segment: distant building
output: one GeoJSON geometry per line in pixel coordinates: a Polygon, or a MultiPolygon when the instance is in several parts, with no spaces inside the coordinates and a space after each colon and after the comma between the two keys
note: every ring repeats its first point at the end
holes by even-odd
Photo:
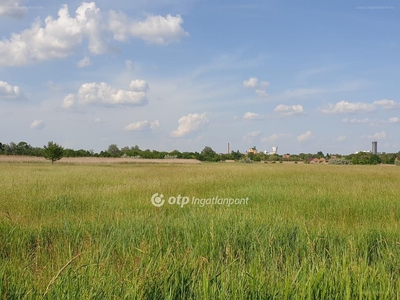
{"type": "Polygon", "coordinates": [[[273,155],[277,154],[278,148],[279,147],[276,146],[272,147],[272,152],[268,152],[266,149],[264,152],[264,154],[269,155],[273,155]]]}
{"type": "Polygon", "coordinates": [[[373,141],[372,144],[372,149],[371,153],[376,155],[378,153],[377,150],[377,141],[373,141]]]}
{"type": "Polygon", "coordinates": [[[249,153],[257,154],[258,152],[256,148],[256,146],[255,146],[251,148],[246,152],[249,153]]]}

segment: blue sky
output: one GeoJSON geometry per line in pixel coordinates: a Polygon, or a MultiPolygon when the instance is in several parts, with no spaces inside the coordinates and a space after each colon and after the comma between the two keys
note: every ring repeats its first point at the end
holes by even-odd
{"type": "Polygon", "coordinates": [[[52,140],[68,148],[102,150],[114,143],[120,147],[138,145],[141,149],[200,151],[208,145],[218,152],[226,152],[228,142],[233,150],[245,151],[250,147],[270,151],[277,145],[279,153],[322,152],[347,154],[360,150],[370,150],[372,140],[378,140],[378,152],[399,152],[400,104],[399,80],[400,76],[400,10],[394,1],[308,1],[304,3],[292,1],[251,1],[141,0],[130,2],[121,0],[88,2],[70,1],[31,1],[3,0],[0,4],[0,140],[4,143],[24,141],[39,147],[52,140]]]}

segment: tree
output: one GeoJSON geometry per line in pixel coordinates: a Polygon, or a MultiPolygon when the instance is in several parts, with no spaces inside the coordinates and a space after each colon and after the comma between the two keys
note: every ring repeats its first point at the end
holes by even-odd
{"type": "Polygon", "coordinates": [[[216,153],[211,147],[207,146],[202,150],[201,155],[203,159],[203,160],[210,161],[216,161],[217,159],[217,155],[216,153]]]}
{"type": "Polygon", "coordinates": [[[108,150],[107,152],[113,157],[117,157],[121,155],[121,153],[117,145],[115,144],[111,144],[110,146],[109,144],[108,150]]]}
{"type": "Polygon", "coordinates": [[[44,149],[44,158],[48,160],[51,160],[52,164],[56,161],[61,159],[63,157],[64,151],[63,147],[52,141],[49,141],[47,147],[45,144],[44,149]]]}

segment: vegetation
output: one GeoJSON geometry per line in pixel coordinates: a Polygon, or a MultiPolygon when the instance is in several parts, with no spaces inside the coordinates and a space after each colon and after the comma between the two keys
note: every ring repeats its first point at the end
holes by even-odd
{"type": "MultiPolygon", "coordinates": [[[[216,162],[230,160],[238,161],[246,157],[255,162],[280,162],[284,161],[309,163],[306,159],[313,158],[324,158],[328,161],[333,159],[332,164],[341,164],[348,160],[353,164],[394,164],[396,157],[400,157],[400,151],[397,153],[383,153],[376,155],[366,152],[361,152],[356,154],[344,155],[324,153],[321,150],[316,153],[284,154],[286,155],[272,154],[266,154],[262,152],[256,153],[242,153],[238,150],[228,154],[222,153],[217,153],[209,146],[204,147],[201,152],[182,152],[175,150],[169,152],[146,149],[141,149],[136,145],[132,147],[126,146],[120,149],[115,143],[108,146],[107,150],[96,153],[92,150],[87,150],[81,149],[77,150],[66,148],[63,152],[63,157],[124,157],[154,159],[161,159],[171,157],[175,157],[181,159],[196,159],[201,161],[216,162]]],[[[39,156],[44,156],[44,148],[33,147],[23,141],[17,144],[13,142],[9,144],[4,144],[0,143],[0,155],[16,155],[39,156]]]]}
{"type": "Polygon", "coordinates": [[[334,158],[336,159],[331,159],[329,160],[329,164],[342,165],[348,165],[353,163],[350,160],[342,158],[334,158]]]}
{"type": "Polygon", "coordinates": [[[1,163],[0,172],[0,299],[281,299],[305,298],[322,299],[396,299],[400,293],[400,201],[398,195],[400,184],[400,169],[383,166],[349,166],[277,164],[205,164],[195,166],[181,165],[50,165],[38,163],[1,163]],[[183,207],[167,204],[159,208],[151,205],[150,198],[155,193],[163,193],[165,197],[181,195],[205,198],[212,197],[249,197],[248,205],[187,205],[183,207]]]}
{"type": "Polygon", "coordinates": [[[64,151],[63,147],[52,141],[49,141],[47,147],[45,144],[44,148],[43,155],[45,159],[50,160],[51,160],[52,164],[56,161],[61,159],[63,157],[64,151]]]}

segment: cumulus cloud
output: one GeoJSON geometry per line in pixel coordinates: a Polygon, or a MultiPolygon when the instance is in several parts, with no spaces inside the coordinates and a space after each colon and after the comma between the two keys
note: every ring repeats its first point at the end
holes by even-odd
{"type": "Polygon", "coordinates": [[[291,105],[287,105],[279,104],[274,110],[274,112],[281,116],[291,116],[304,114],[304,110],[302,105],[295,105],[289,106],[291,105]]]}
{"type": "Polygon", "coordinates": [[[26,15],[27,11],[28,11],[27,7],[23,6],[21,6],[21,1],[17,0],[2,0],[0,4],[0,17],[3,16],[7,16],[15,18],[21,18],[26,15]]]}
{"type": "Polygon", "coordinates": [[[0,42],[0,65],[13,66],[24,65],[38,61],[42,61],[65,58],[73,54],[86,36],[88,40],[88,46],[90,53],[99,54],[106,52],[106,46],[101,31],[103,21],[101,13],[94,2],[89,3],[83,2],[76,11],[76,17],[70,17],[67,5],[65,5],[59,10],[57,20],[50,16],[45,19],[44,26],[39,19],[34,22],[29,29],[24,30],[19,33],[13,33],[10,39],[5,39],[0,42]]]}
{"type": "Polygon", "coordinates": [[[177,129],[171,132],[171,137],[175,137],[176,138],[188,136],[190,134],[202,129],[208,125],[209,124],[209,120],[206,114],[206,113],[201,114],[195,113],[191,114],[189,114],[186,116],[181,117],[178,121],[179,125],[177,129]]]}
{"type": "Polygon", "coordinates": [[[370,104],[361,102],[353,102],[341,101],[337,103],[333,105],[334,104],[329,104],[326,108],[320,109],[322,113],[331,114],[337,114],[356,113],[360,113],[371,112],[376,110],[376,106],[374,104],[370,104]]]}
{"type": "Polygon", "coordinates": [[[299,142],[303,142],[308,140],[314,138],[314,136],[311,131],[307,131],[307,132],[298,136],[297,135],[297,139],[299,142]]]}
{"type": "Polygon", "coordinates": [[[147,82],[143,80],[132,80],[129,86],[130,89],[133,90],[146,92],[149,88],[147,82]]]}
{"type": "Polygon", "coordinates": [[[110,11],[109,17],[108,28],[113,34],[115,40],[123,42],[127,41],[131,37],[139,38],[149,43],[165,45],[174,42],[180,41],[180,39],[190,35],[182,29],[183,20],[180,15],[173,16],[169,14],[165,17],[157,15],[148,15],[144,21],[138,21],[129,19],[124,13],[120,12],[110,11]]]}
{"type": "Polygon", "coordinates": [[[35,120],[30,124],[30,128],[33,129],[38,129],[36,130],[42,129],[46,126],[45,125],[44,121],[40,119],[41,120],[35,120]]]}
{"type": "Polygon", "coordinates": [[[388,110],[396,109],[400,109],[400,103],[397,102],[393,100],[383,99],[382,100],[374,101],[373,104],[377,106],[381,106],[383,109],[388,110]]]}
{"type": "Polygon", "coordinates": [[[390,119],[389,117],[388,123],[399,123],[400,121],[400,119],[397,117],[391,117],[390,119]]]}
{"type": "Polygon", "coordinates": [[[244,80],[243,82],[243,86],[247,88],[253,88],[257,87],[258,81],[259,80],[255,77],[252,77],[247,80],[244,80]]]}
{"type": "Polygon", "coordinates": [[[143,120],[145,121],[140,121],[128,124],[124,129],[128,131],[146,131],[155,129],[159,127],[159,125],[160,125],[158,120],[152,121],[154,122],[150,122],[147,120],[143,120]]]}
{"type": "Polygon", "coordinates": [[[263,137],[261,140],[262,143],[272,143],[280,139],[288,138],[292,135],[285,133],[280,133],[278,134],[273,134],[267,137],[263,137]]]}
{"type": "Polygon", "coordinates": [[[372,135],[368,135],[367,137],[368,139],[379,140],[383,140],[387,138],[386,132],[384,131],[380,132],[379,132],[372,135]]]}
{"type": "Polygon", "coordinates": [[[250,112],[246,112],[243,117],[243,119],[250,120],[256,120],[263,119],[263,116],[259,114],[250,112]]]}
{"type": "Polygon", "coordinates": [[[337,139],[338,142],[342,142],[346,140],[347,139],[346,136],[339,136],[337,139]]]}
{"type": "Polygon", "coordinates": [[[63,99],[62,106],[67,109],[79,104],[97,104],[110,106],[113,105],[143,105],[147,103],[146,90],[147,92],[148,87],[146,82],[141,80],[135,80],[131,82],[129,90],[119,89],[113,88],[104,82],[98,83],[83,83],[76,94],[69,94],[63,99]]]}
{"type": "Polygon", "coordinates": [[[255,90],[256,94],[262,97],[267,97],[268,95],[266,91],[265,90],[266,87],[270,85],[270,83],[266,81],[263,81],[259,82],[257,77],[251,77],[248,79],[243,81],[243,86],[247,88],[251,88],[255,90]]]}
{"type": "Polygon", "coordinates": [[[80,68],[86,67],[91,65],[92,63],[89,57],[85,56],[84,58],[77,63],[77,66],[80,68]]]}
{"type": "Polygon", "coordinates": [[[132,21],[124,14],[111,11],[109,16],[104,16],[100,9],[96,6],[95,2],[84,2],[75,10],[75,16],[70,16],[68,6],[64,4],[58,12],[58,18],[48,16],[43,22],[38,18],[29,28],[17,33],[12,33],[10,38],[0,41],[0,66],[18,66],[43,61],[58,59],[63,59],[74,54],[84,41],[88,40],[88,51],[93,54],[102,54],[110,50],[106,37],[109,33],[113,34],[115,39],[123,42],[128,40],[130,36],[137,37],[150,43],[167,44],[188,35],[181,26],[183,22],[182,16],[149,16],[143,21],[132,21]]]}
{"type": "Polygon", "coordinates": [[[0,99],[18,99],[23,98],[23,96],[18,86],[13,86],[4,81],[0,81],[0,99]]]}

